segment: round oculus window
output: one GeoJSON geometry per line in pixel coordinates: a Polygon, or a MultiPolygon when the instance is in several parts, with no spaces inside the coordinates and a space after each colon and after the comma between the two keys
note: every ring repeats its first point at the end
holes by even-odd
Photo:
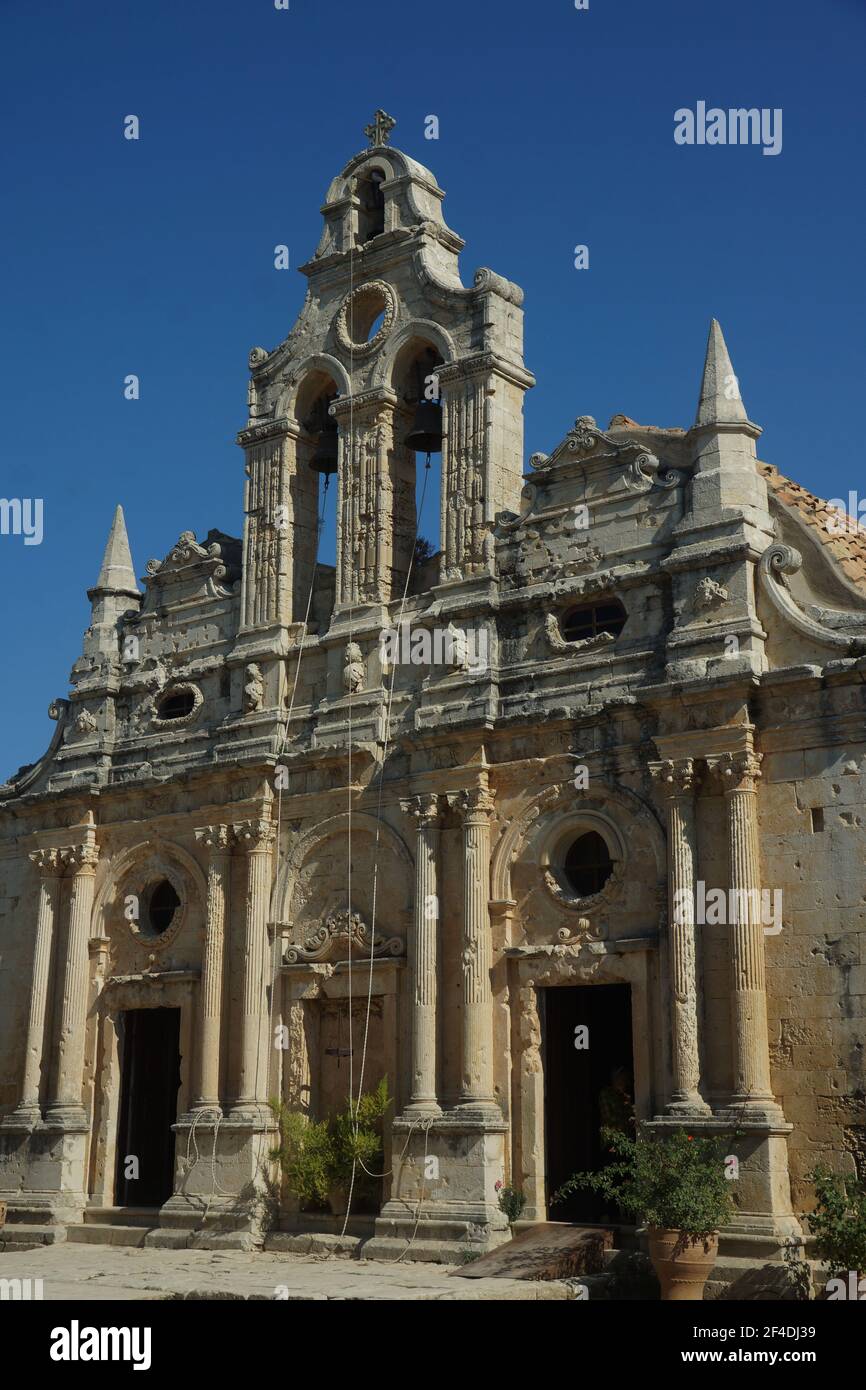
{"type": "Polygon", "coordinates": [[[569,888],[577,897],[590,897],[602,890],[613,873],[614,866],[607,843],[597,831],[588,831],[573,840],[566,851],[562,865],[562,873],[569,888]]]}

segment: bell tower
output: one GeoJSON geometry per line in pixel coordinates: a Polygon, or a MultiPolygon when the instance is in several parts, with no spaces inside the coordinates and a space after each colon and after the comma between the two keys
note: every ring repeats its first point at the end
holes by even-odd
{"type": "Polygon", "coordinates": [[[390,604],[402,598],[415,540],[415,478],[428,450],[442,453],[438,579],[442,585],[463,583],[490,572],[488,536],[497,511],[516,508],[523,474],[522,393],[535,382],[523,363],[522,291],[488,269],[477,270],[472,287],[463,286],[457,265],[464,242],[444,223],[443,192],[431,171],[389,144],[394,120],[380,110],[366,131],[369,143],[330,184],[322,210],[325,225],[313,258],[299,268],[309,281],[305,301],[291,334],[271,352],[256,347],[250,355],[249,421],[238,437],[247,458],[241,641],[244,647],[286,651],[293,626],[303,620],[315,564],[320,478],[336,479],[337,548],[332,625],[349,609],[355,626],[381,623],[390,604]]]}

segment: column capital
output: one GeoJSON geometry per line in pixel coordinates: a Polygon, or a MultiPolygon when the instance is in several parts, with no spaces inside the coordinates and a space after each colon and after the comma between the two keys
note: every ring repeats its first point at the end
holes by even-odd
{"type": "Polygon", "coordinates": [[[91,875],[95,873],[99,855],[98,847],[94,844],[88,843],[62,847],[58,852],[59,857],[64,866],[70,867],[74,875],[91,875]]]}
{"type": "Polygon", "coordinates": [[[761,764],[764,756],[751,749],[732,753],[727,752],[708,760],[708,765],[713,772],[720,777],[726,794],[738,791],[754,791],[761,774],[761,764]]]}
{"type": "Polygon", "coordinates": [[[194,833],[197,841],[208,848],[212,857],[230,852],[231,840],[231,826],[219,824],[196,828],[194,833]]]}
{"type": "Polygon", "coordinates": [[[648,764],[651,775],[658,782],[663,793],[668,797],[672,797],[690,794],[695,790],[700,776],[692,757],[682,757],[674,759],[651,760],[648,764]]]}
{"type": "Polygon", "coordinates": [[[41,848],[29,853],[29,857],[36,867],[42,877],[55,877],[62,874],[64,865],[58,849],[49,849],[41,848]]]}
{"type": "Polygon", "coordinates": [[[437,823],[441,813],[440,797],[436,794],[431,793],[413,796],[401,801],[401,809],[416,822],[419,830],[433,826],[437,823]]]}
{"type": "Polygon", "coordinates": [[[496,793],[485,785],[482,785],[447,794],[447,801],[450,808],[456,810],[466,824],[471,823],[486,822],[493,813],[496,793]]]}
{"type": "Polygon", "coordinates": [[[265,819],[255,820],[252,819],[231,825],[232,839],[237,845],[248,854],[257,853],[270,853],[276,839],[276,826],[272,821],[265,819]]]}

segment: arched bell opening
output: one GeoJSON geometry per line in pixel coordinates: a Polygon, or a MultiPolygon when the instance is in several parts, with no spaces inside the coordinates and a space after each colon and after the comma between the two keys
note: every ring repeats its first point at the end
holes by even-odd
{"type": "Polygon", "coordinates": [[[382,186],[387,177],[385,171],[378,167],[374,166],[365,169],[356,180],[355,191],[358,201],[357,221],[358,229],[358,242],[361,246],[385,231],[385,199],[382,186]]]}
{"type": "Polygon", "coordinates": [[[336,507],[339,434],[337,422],[329,410],[338,393],[337,384],[324,370],[314,369],[307,374],[298,391],[294,412],[300,431],[297,441],[296,503],[293,509],[296,595],[303,611],[315,570],[315,583],[310,613],[311,621],[324,628],[329,623],[334,603],[336,568],[336,507]]]}
{"type": "Polygon", "coordinates": [[[440,565],[441,463],[443,414],[438,372],[443,362],[441,354],[429,340],[413,339],[402,348],[395,359],[391,383],[398,399],[395,410],[392,473],[394,495],[392,593],[394,597],[402,596],[411,559],[410,592],[422,592],[438,582],[440,565]]]}

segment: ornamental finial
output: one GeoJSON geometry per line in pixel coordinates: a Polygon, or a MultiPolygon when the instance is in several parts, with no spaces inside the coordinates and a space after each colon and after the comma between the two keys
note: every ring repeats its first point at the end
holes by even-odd
{"type": "Polygon", "coordinates": [[[390,137],[390,133],[396,124],[396,120],[388,115],[383,109],[376,109],[373,122],[364,128],[364,133],[368,137],[371,148],[388,145],[390,137]]]}

